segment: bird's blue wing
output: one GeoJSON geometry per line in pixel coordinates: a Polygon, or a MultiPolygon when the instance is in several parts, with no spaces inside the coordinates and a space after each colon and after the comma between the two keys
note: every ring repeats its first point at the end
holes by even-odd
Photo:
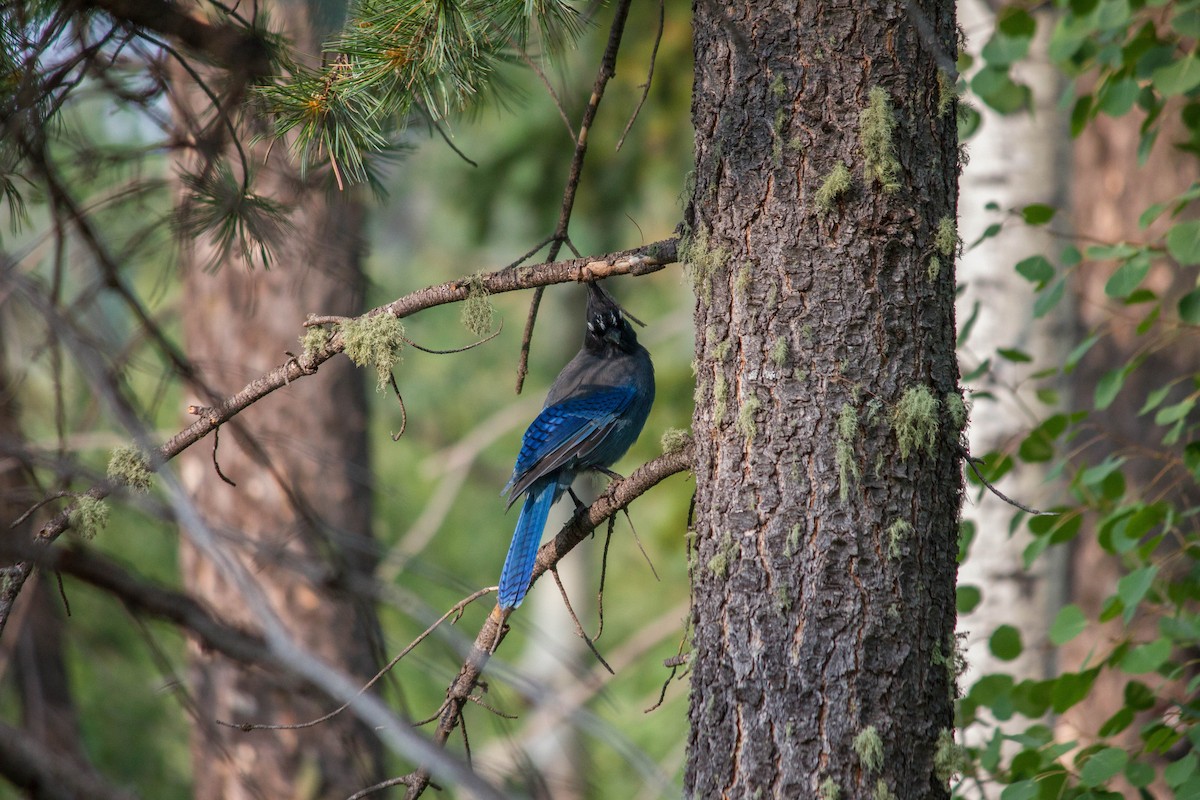
{"type": "Polygon", "coordinates": [[[570,398],[544,408],[525,432],[512,478],[504,491],[509,492],[510,504],[526,490],[531,483],[575,459],[583,459],[601,442],[634,399],[636,392],[634,387],[605,388],[570,398]]]}

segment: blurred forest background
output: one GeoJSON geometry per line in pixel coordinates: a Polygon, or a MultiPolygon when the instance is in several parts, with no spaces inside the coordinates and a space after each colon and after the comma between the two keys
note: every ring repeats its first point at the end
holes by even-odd
{"type": "MultiPolygon", "coordinates": [[[[1033,517],[986,493],[974,473],[964,524],[960,630],[969,670],[961,682],[962,757],[953,769],[960,794],[1019,800],[1036,797],[1200,796],[1196,694],[1200,638],[1196,479],[1200,465],[1197,437],[1200,224],[1193,222],[1200,120],[1200,4],[1184,2],[963,3],[960,126],[969,153],[960,205],[960,341],[964,382],[974,409],[971,448],[982,474],[1020,502],[1058,513],[1033,517]]],[[[121,288],[50,215],[43,187],[25,181],[6,141],[0,326],[3,362],[0,474],[23,476],[6,487],[5,526],[45,496],[64,494],[34,517],[36,525],[104,477],[115,450],[137,443],[98,385],[115,378],[158,444],[189,424],[188,404],[205,404],[180,382],[127,296],[180,348],[182,308],[195,301],[179,279],[174,166],[159,123],[171,111],[146,81],[146,97],[124,98],[88,74],[54,112],[53,149],[69,167],[69,186],[120,261],[121,288]],[[54,300],[48,309],[27,302],[20,280],[54,300]],[[91,347],[109,357],[102,366],[77,357],[91,347]]],[[[687,686],[663,663],[686,649],[689,590],[686,539],[691,477],[675,476],[636,501],[630,510],[644,556],[622,517],[607,548],[600,530],[560,570],[576,612],[594,635],[602,551],[607,557],[600,650],[617,674],[609,676],[576,635],[551,579],[537,582],[491,670],[486,705],[467,711],[473,764],[484,774],[551,798],[678,797],[687,735],[687,686]]],[[[528,292],[493,296],[498,337],[460,354],[434,355],[407,348],[395,371],[404,409],[368,368],[352,376],[368,387],[374,577],[384,661],[465,596],[496,581],[515,519],[499,498],[522,436],[554,376],[579,347],[584,290],[551,286],[541,304],[523,394],[514,393],[528,292]]],[[[504,267],[554,232],[575,144],[543,81],[549,81],[573,125],[586,104],[604,46],[610,8],[586,5],[586,31],[533,72],[517,58],[500,69],[493,92],[437,131],[417,117],[376,173],[378,194],[351,186],[368,204],[365,310],[431,285],[504,267]]],[[[0,637],[0,716],[12,730],[37,730],[39,681],[59,684],[77,740],[56,745],[143,798],[192,797],[191,727],[208,709],[191,693],[185,638],[175,626],[142,616],[86,582],[39,572],[0,637]]],[[[583,255],[634,248],[675,235],[692,167],[689,104],[692,77],[689,3],[656,4],[635,4],[590,142],[569,232],[583,255]]],[[[612,279],[607,286],[647,326],[638,333],[656,363],[658,397],[641,439],[616,469],[624,475],[662,452],[661,435],[691,425],[692,293],[679,264],[649,276],[612,279]]],[[[122,489],[107,504],[107,525],[75,525],[87,545],[144,579],[181,591],[179,519],[159,482],[147,495],[122,489]]],[[[378,686],[397,713],[419,720],[434,714],[491,602],[485,600],[414,649],[378,686]]],[[[406,336],[426,347],[451,350],[474,341],[454,303],[406,319],[406,336]]],[[[295,336],[270,342],[279,363],[301,348],[303,315],[281,321],[295,336]]],[[[20,16],[9,3],[3,13],[10,56],[20,16]]],[[[307,451],[302,428],[272,444],[307,451]]],[[[407,762],[391,754],[382,772],[399,775],[407,762]]],[[[0,782],[0,799],[26,795],[0,782]]],[[[294,270],[278,259],[256,269],[294,270]]],[[[211,439],[193,445],[207,461],[211,439]]]]}

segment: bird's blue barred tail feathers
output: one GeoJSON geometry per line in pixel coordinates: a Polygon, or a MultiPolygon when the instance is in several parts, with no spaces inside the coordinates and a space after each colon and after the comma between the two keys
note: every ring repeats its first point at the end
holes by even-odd
{"type": "Polygon", "coordinates": [[[536,559],[536,555],[551,506],[554,502],[557,485],[556,480],[547,480],[531,487],[523,504],[503,567],[499,583],[498,597],[500,607],[508,609],[515,608],[520,605],[528,589],[536,559]]]}

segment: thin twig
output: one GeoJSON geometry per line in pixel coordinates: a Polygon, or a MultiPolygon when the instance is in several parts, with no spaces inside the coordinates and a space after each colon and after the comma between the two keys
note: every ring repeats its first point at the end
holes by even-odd
{"type": "Polygon", "coordinates": [[[626,138],[644,105],[647,99],[652,82],[658,50],[662,39],[665,25],[665,0],[659,0],[658,9],[659,14],[657,29],[649,64],[646,81],[641,87],[643,90],[640,98],[615,147],[615,151],[620,151],[626,138]]]}
{"type": "Polygon", "coordinates": [[[576,635],[584,640],[593,654],[609,673],[615,675],[611,667],[599,652],[591,638],[587,636],[582,627],[581,623],[572,606],[556,566],[549,569],[551,573],[563,599],[566,608],[574,624],[576,635]]]}
{"type": "Polygon", "coordinates": [[[346,710],[356,698],[367,691],[389,672],[406,656],[447,620],[452,616],[460,614],[471,603],[493,590],[489,587],[475,592],[459,601],[412,641],[361,687],[356,696],[335,709],[320,717],[305,722],[286,724],[238,723],[215,720],[216,724],[246,732],[257,730],[293,730],[313,727],[329,720],[346,710]]]}
{"type": "MultiPolygon", "coordinates": [[[[560,213],[548,256],[550,260],[556,258],[563,243],[568,241],[568,229],[582,173],[582,168],[587,149],[589,133],[608,82],[615,73],[615,63],[632,0],[621,0],[616,8],[607,43],[589,100],[584,110],[578,132],[575,137],[575,149],[569,169],[567,182],[564,190],[560,213]]],[[[517,373],[516,392],[520,395],[528,370],[528,359],[531,340],[542,293],[539,289],[532,300],[520,351],[517,373]]]]}
{"type": "Polygon", "coordinates": [[[219,426],[213,430],[213,443],[211,457],[214,468],[218,476],[227,484],[234,487],[237,486],[236,482],[226,476],[223,472],[219,464],[217,456],[219,444],[219,433],[220,429],[219,426]]]}
{"type": "Polygon", "coordinates": [[[1038,510],[1025,505],[1009,497],[999,490],[983,476],[978,467],[979,464],[985,464],[984,460],[972,456],[964,449],[960,447],[960,453],[971,468],[976,477],[994,494],[1005,502],[1031,515],[1040,516],[1056,515],[1060,512],[1038,510]]]}
{"type": "Polygon", "coordinates": [[[399,389],[397,382],[393,373],[389,373],[389,381],[399,405],[401,414],[401,426],[399,431],[391,435],[392,442],[398,442],[405,432],[407,425],[407,416],[406,407],[399,389]]]}

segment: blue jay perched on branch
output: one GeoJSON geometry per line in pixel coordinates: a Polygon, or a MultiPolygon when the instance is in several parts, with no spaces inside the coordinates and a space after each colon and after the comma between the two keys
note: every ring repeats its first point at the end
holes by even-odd
{"type": "Polygon", "coordinates": [[[628,449],[641,433],[655,395],[653,367],[648,351],[639,344],[633,330],[620,309],[595,283],[589,283],[583,347],[557,377],[547,396],[543,410],[525,432],[512,477],[502,493],[508,493],[508,508],[523,494],[525,499],[502,571],[498,594],[500,607],[507,610],[519,607],[528,589],[549,510],[580,473],[592,470],[606,472],[628,449]]]}

